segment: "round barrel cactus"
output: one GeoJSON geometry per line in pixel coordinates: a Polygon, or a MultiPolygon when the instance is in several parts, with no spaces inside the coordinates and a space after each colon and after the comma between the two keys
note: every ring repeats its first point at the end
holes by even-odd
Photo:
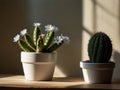
{"type": "Polygon", "coordinates": [[[89,41],[88,46],[88,53],[90,60],[90,62],[95,63],[108,63],[110,59],[112,52],[112,44],[110,39],[109,36],[102,32],[97,32],[99,33],[94,34],[89,41]]]}

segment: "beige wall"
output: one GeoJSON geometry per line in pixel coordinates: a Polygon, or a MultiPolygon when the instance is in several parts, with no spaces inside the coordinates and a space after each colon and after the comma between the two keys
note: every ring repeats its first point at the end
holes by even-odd
{"type": "Polygon", "coordinates": [[[30,12],[30,18],[31,22],[38,21],[38,20],[42,22],[44,23],[42,24],[47,24],[51,23],[57,25],[59,28],[61,33],[63,33],[63,35],[68,35],[70,37],[71,41],[69,45],[63,45],[60,49],[59,47],[58,54],[58,58],[57,65],[56,67],[54,76],[78,76],[82,75],[80,74],[81,72],[79,67],[79,63],[81,56],[81,41],[82,37],[81,33],[82,27],[82,0],[36,0],[36,2],[32,1],[34,0],[29,0],[29,7],[32,8],[30,12]]]}
{"type": "Polygon", "coordinates": [[[81,36],[82,24],[82,0],[0,0],[0,37],[1,42],[0,47],[0,73],[10,73],[23,74],[22,70],[22,66],[20,60],[20,53],[21,49],[19,49],[18,45],[12,42],[14,40],[12,40],[15,35],[20,32],[21,29],[26,28],[28,28],[32,33],[33,27],[33,22],[41,22],[44,24],[42,25],[49,24],[53,24],[58,26],[60,30],[61,33],[63,33],[63,35],[67,35],[70,37],[71,41],[69,45],[63,45],[58,51],[58,57],[57,66],[55,72],[55,76],[80,76],[81,74],[80,75],[81,72],[79,67],[79,63],[81,56],[81,40],[82,34],[81,36]]]}
{"type": "Polygon", "coordinates": [[[0,0],[0,42],[1,40],[0,45],[0,73],[21,73],[22,71],[22,70],[19,57],[20,50],[17,46],[17,45],[13,43],[13,39],[14,35],[15,35],[20,32],[18,31],[24,28],[29,26],[27,10],[26,2],[21,2],[24,0],[0,0]]]}
{"type": "Polygon", "coordinates": [[[96,32],[99,31],[103,31],[106,33],[111,37],[114,49],[112,59],[116,61],[117,63],[115,71],[114,77],[120,78],[119,71],[120,73],[119,65],[120,67],[119,57],[120,59],[120,37],[119,14],[119,0],[0,0],[0,42],[1,40],[0,49],[0,73],[22,74],[23,74],[22,67],[20,60],[20,53],[21,49],[18,46],[18,45],[12,42],[13,37],[22,29],[24,28],[28,28],[31,33],[33,28],[32,23],[35,22],[41,22],[44,24],[42,25],[49,24],[53,24],[58,26],[61,32],[65,35],[71,36],[70,37],[71,41],[69,45],[64,45],[60,48],[58,50],[58,58],[57,65],[56,67],[54,76],[81,76],[81,70],[79,67],[79,61],[82,60],[86,60],[88,59],[87,48],[88,41],[91,36],[92,35],[96,32]]]}
{"type": "Polygon", "coordinates": [[[119,7],[120,1],[118,0],[83,0],[83,30],[82,35],[83,39],[82,44],[82,60],[87,60],[88,58],[87,47],[88,41],[92,34],[93,35],[95,32],[102,31],[109,35],[112,40],[113,48],[113,54],[111,59],[115,61],[116,63],[116,67],[114,75],[114,78],[120,78],[120,60],[119,62],[120,58],[120,17],[119,19],[120,15],[119,16],[120,12],[120,5],[119,7]]]}

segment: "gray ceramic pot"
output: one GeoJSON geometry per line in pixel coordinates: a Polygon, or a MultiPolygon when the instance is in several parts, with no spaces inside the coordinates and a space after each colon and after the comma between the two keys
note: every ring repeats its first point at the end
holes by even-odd
{"type": "Polygon", "coordinates": [[[115,63],[114,62],[104,63],[91,63],[87,61],[82,61],[80,62],[80,66],[82,69],[83,75],[85,82],[90,83],[111,83],[113,72],[115,65],[115,63]]]}

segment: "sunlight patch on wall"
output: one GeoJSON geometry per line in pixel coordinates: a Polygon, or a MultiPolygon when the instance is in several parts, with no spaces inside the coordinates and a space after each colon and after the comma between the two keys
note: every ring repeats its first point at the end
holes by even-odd
{"type": "Polygon", "coordinates": [[[55,68],[54,78],[55,77],[67,77],[58,67],[57,65],[55,68]]]}
{"type": "Polygon", "coordinates": [[[113,54],[111,59],[112,59],[116,62],[117,62],[114,75],[114,78],[120,78],[119,74],[120,74],[119,68],[120,64],[119,62],[120,52],[120,1],[118,0],[103,0],[105,1],[101,0],[83,0],[83,26],[82,39],[83,37],[82,44],[82,59],[84,60],[89,59],[88,56],[87,52],[87,48],[88,42],[91,36],[95,33],[100,31],[104,32],[111,38],[113,47],[113,54]]]}

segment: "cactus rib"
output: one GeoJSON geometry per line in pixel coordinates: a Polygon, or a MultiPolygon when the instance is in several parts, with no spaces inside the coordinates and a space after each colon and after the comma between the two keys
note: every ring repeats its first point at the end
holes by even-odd
{"type": "Polygon", "coordinates": [[[43,40],[41,35],[39,35],[39,39],[38,37],[36,48],[36,52],[38,52],[42,51],[44,45],[43,44],[43,40]]]}

